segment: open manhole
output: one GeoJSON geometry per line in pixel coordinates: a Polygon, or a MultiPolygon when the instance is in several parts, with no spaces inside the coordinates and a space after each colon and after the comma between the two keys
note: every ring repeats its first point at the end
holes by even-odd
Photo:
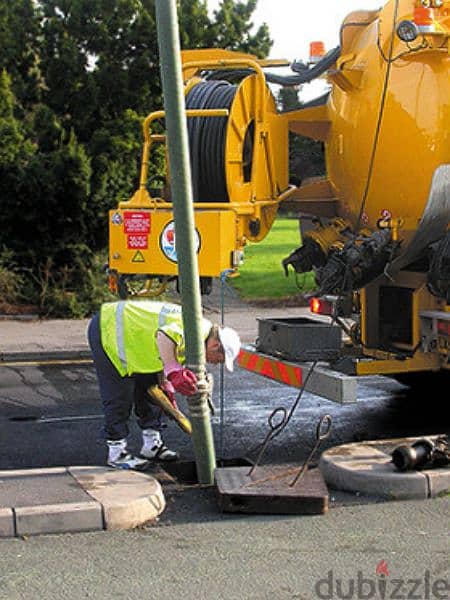
{"type": "MultiPolygon", "coordinates": [[[[165,464],[161,465],[164,470],[179,483],[187,485],[194,485],[198,484],[196,465],[195,461],[179,461],[165,464]]],[[[249,460],[245,458],[227,458],[223,459],[217,459],[217,467],[250,467],[254,464],[249,460]]]]}

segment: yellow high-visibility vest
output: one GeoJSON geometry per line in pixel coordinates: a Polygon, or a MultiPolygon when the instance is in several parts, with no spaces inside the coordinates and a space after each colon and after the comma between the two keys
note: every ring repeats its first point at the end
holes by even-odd
{"type": "MultiPolygon", "coordinates": [[[[156,341],[156,335],[159,330],[163,332],[176,344],[176,358],[182,365],[185,360],[185,343],[183,327],[181,306],[171,303],[141,300],[137,301],[128,300],[116,302],[106,303],[102,305],[100,313],[100,328],[102,345],[105,352],[121,376],[131,375],[135,373],[155,373],[163,370],[163,364],[160,357],[156,341]]],[[[203,318],[201,323],[203,340],[208,337],[212,324],[209,320],[203,318]]]]}

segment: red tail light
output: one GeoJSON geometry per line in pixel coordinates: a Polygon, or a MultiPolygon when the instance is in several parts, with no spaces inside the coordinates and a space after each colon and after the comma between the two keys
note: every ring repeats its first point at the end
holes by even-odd
{"type": "Polygon", "coordinates": [[[423,7],[416,7],[414,10],[414,22],[419,26],[426,26],[424,27],[432,26],[434,22],[434,12],[432,8],[421,6],[423,7]]]}
{"type": "Polygon", "coordinates": [[[310,63],[316,63],[320,61],[326,53],[325,46],[324,42],[320,41],[314,41],[310,43],[310,63]]]}
{"type": "Polygon", "coordinates": [[[108,279],[108,287],[111,293],[116,294],[118,293],[118,283],[117,276],[109,274],[108,279]]]}
{"type": "Polygon", "coordinates": [[[311,312],[315,314],[328,315],[330,316],[333,315],[333,303],[328,300],[322,298],[314,297],[311,298],[309,303],[311,312]]]}

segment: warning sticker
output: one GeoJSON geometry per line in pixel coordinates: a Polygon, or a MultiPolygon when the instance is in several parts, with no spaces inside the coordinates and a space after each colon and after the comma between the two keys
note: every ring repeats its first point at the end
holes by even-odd
{"type": "Polygon", "coordinates": [[[140,251],[137,251],[134,255],[132,259],[132,262],[139,263],[145,262],[145,259],[143,255],[140,251]]]}
{"type": "Polygon", "coordinates": [[[148,236],[140,234],[128,234],[127,237],[127,249],[148,249],[148,236]]]}
{"type": "Polygon", "coordinates": [[[150,213],[143,211],[124,211],[123,215],[124,219],[124,232],[127,234],[150,234],[150,213]]]}

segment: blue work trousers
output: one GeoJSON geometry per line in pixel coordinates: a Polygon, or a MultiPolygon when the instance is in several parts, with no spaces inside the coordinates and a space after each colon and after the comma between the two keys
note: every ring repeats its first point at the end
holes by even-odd
{"type": "Polygon", "coordinates": [[[151,428],[159,431],[165,427],[165,417],[161,410],[150,402],[149,397],[146,391],[149,386],[158,382],[158,373],[138,374],[122,377],[112,363],[102,347],[100,327],[100,317],[98,312],[91,320],[88,326],[88,340],[92,353],[98,380],[104,415],[104,430],[105,438],[109,440],[119,440],[127,437],[129,433],[128,424],[133,408],[137,418],[137,423],[141,429],[151,428]]]}

